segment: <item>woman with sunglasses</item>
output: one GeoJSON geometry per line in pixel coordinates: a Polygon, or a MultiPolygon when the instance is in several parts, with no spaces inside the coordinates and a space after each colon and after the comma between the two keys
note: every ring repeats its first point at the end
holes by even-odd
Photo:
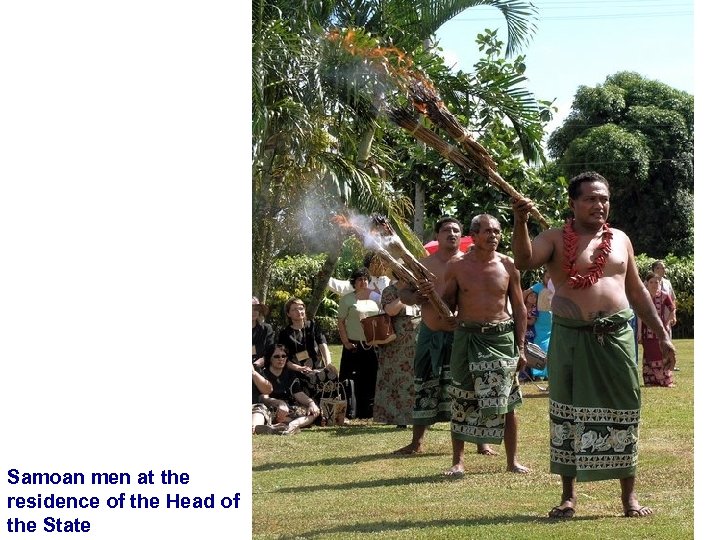
{"type": "Polygon", "coordinates": [[[261,401],[269,408],[272,422],[264,426],[256,426],[255,433],[263,433],[287,435],[298,433],[298,429],[311,425],[320,414],[319,406],[302,390],[295,371],[291,371],[287,366],[288,348],[281,344],[277,344],[266,352],[263,374],[272,385],[272,393],[261,396],[261,401]]]}

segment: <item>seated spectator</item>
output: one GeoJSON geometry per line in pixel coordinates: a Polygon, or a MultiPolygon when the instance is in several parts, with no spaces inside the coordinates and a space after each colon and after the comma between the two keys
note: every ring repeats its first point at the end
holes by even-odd
{"type": "Polygon", "coordinates": [[[265,357],[265,367],[262,373],[272,385],[272,392],[261,396],[261,401],[270,409],[272,422],[269,426],[257,426],[255,432],[286,435],[298,433],[299,429],[311,425],[320,414],[319,406],[302,391],[296,372],[287,369],[288,349],[283,345],[277,344],[272,348],[268,350],[265,357]]]}
{"type": "Polygon", "coordinates": [[[252,372],[252,433],[256,434],[256,426],[270,425],[271,421],[271,417],[270,412],[266,405],[260,403],[261,394],[270,394],[272,391],[272,385],[257,369],[254,365],[251,366],[252,372]]]}
{"type": "Polygon", "coordinates": [[[264,304],[260,303],[257,297],[252,297],[252,363],[259,367],[263,367],[264,357],[267,349],[272,347],[275,341],[275,334],[272,326],[264,322],[269,312],[269,308],[264,304]]]}
{"type": "Polygon", "coordinates": [[[324,383],[330,380],[336,380],[338,375],[337,369],[331,364],[331,356],[326,337],[315,322],[307,319],[305,304],[300,298],[290,298],[285,305],[285,314],[290,323],[279,332],[277,343],[287,346],[289,353],[287,367],[292,371],[297,372],[301,381],[304,385],[304,391],[318,403],[322,392],[324,383]]]}

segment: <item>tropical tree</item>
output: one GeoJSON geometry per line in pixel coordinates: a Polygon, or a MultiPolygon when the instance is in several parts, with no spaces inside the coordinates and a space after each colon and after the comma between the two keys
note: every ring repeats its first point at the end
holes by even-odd
{"type": "MultiPolygon", "coordinates": [[[[500,9],[506,18],[508,39],[506,52],[508,56],[517,51],[534,31],[535,8],[530,2],[489,0],[477,1],[459,0],[440,0],[430,2],[426,0],[354,0],[339,3],[333,20],[340,27],[362,28],[367,33],[383,36],[386,43],[396,46],[405,51],[410,52],[417,58],[421,56],[424,49],[431,47],[432,38],[441,26],[468,8],[484,5],[500,9]]],[[[416,179],[413,185],[415,207],[414,228],[415,234],[422,237],[425,211],[425,196],[429,187],[421,174],[415,174],[416,179]]],[[[376,133],[374,122],[369,122],[359,138],[360,142],[359,155],[364,161],[370,158],[370,147],[374,140],[376,133]]],[[[452,100],[454,93],[454,89],[444,86],[441,80],[433,79],[442,94],[452,100]]]]}
{"type": "Polygon", "coordinates": [[[669,253],[688,255],[693,252],[694,101],[692,96],[658,81],[649,80],[636,73],[620,72],[607,78],[604,84],[591,88],[582,85],[577,91],[571,112],[565,122],[549,138],[548,146],[551,156],[556,157],[558,166],[568,178],[585,170],[596,170],[610,180],[612,197],[611,223],[632,236],[636,250],[662,258],[669,253]]]}
{"type": "MultiPolygon", "coordinates": [[[[404,221],[411,209],[408,197],[394,188],[390,180],[395,163],[391,153],[372,150],[376,129],[385,122],[367,97],[356,90],[357,80],[338,76],[338,64],[328,61],[337,53],[326,40],[328,29],[358,24],[377,33],[379,37],[360,31],[364,38],[412,49],[447,20],[468,7],[485,4],[501,9],[508,20],[509,50],[517,46],[530,29],[527,19],[533,8],[528,2],[509,1],[476,2],[380,1],[325,2],[318,0],[299,3],[288,0],[253,0],[253,289],[264,298],[273,262],[281,252],[308,248],[314,238],[321,237],[328,256],[323,272],[329,277],[340,249],[342,237],[324,221],[309,218],[351,208],[363,213],[378,212],[385,214],[410,248],[418,251],[422,249],[419,240],[411,234],[404,221]],[[314,224],[310,232],[303,229],[307,224],[314,224]]],[[[320,292],[325,286],[318,279],[320,292]]]]}
{"type": "MultiPolygon", "coordinates": [[[[487,30],[477,36],[478,58],[472,73],[454,73],[441,63],[434,65],[427,62],[423,64],[430,80],[448,90],[441,97],[451,112],[493,156],[501,176],[517,189],[538,202],[541,212],[552,221],[560,218],[563,207],[557,204],[565,199],[558,196],[556,182],[547,185],[534,168],[527,165],[544,163],[542,140],[545,125],[552,117],[553,106],[550,102],[538,100],[523,86],[526,82],[524,56],[508,59],[502,56],[503,44],[497,37],[497,31],[487,30]]],[[[434,150],[426,150],[412,142],[412,138],[391,129],[384,136],[387,146],[393,149],[404,167],[395,171],[395,185],[410,196],[419,178],[427,187],[426,213],[424,224],[427,239],[437,218],[446,213],[465,218],[484,212],[495,214],[503,225],[510,225],[512,217],[508,196],[493,187],[482,176],[465,174],[434,150]]]]}

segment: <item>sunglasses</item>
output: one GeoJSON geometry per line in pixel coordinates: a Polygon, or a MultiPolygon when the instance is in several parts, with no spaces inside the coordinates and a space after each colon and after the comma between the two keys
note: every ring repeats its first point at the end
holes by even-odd
{"type": "Polygon", "coordinates": [[[287,358],[287,355],[283,354],[281,355],[272,355],[272,358],[287,358]]]}

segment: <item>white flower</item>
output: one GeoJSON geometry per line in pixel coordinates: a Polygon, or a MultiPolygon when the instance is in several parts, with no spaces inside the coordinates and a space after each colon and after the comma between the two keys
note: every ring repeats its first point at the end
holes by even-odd
{"type": "Polygon", "coordinates": [[[593,446],[595,442],[599,435],[594,431],[589,431],[582,434],[580,445],[582,452],[593,446]]]}
{"type": "Polygon", "coordinates": [[[551,441],[552,445],[557,446],[562,446],[565,439],[566,424],[554,424],[554,422],[551,426],[551,441]]]}

